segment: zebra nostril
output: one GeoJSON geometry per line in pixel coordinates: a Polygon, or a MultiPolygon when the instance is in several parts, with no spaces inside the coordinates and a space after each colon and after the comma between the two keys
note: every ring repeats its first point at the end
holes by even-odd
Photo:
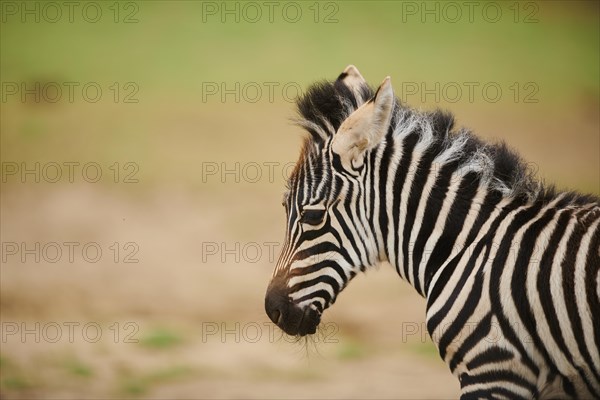
{"type": "Polygon", "coordinates": [[[275,290],[273,291],[269,290],[265,299],[265,310],[270,320],[277,325],[280,325],[283,319],[284,308],[285,304],[285,298],[279,291],[275,290]]]}
{"type": "Polygon", "coordinates": [[[265,299],[265,310],[270,320],[278,326],[286,320],[289,306],[288,290],[284,281],[280,278],[276,276],[270,283],[267,289],[265,299]]]}
{"type": "Polygon", "coordinates": [[[279,325],[279,321],[280,323],[282,317],[282,313],[279,307],[273,306],[272,304],[268,304],[266,308],[266,312],[270,320],[277,325],[279,325]]]}

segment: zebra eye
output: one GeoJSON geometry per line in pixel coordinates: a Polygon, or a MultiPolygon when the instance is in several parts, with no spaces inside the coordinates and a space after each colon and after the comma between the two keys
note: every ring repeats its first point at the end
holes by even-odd
{"type": "Polygon", "coordinates": [[[319,225],[323,221],[325,214],[325,209],[304,209],[301,214],[300,222],[305,223],[311,225],[319,225]]]}

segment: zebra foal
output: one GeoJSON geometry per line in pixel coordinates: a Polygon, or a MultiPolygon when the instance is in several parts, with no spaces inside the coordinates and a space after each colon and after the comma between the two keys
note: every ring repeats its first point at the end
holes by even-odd
{"type": "Polygon", "coordinates": [[[555,190],[536,181],[519,157],[503,144],[486,144],[465,129],[455,129],[452,116],[439,111],[426,113],[408,108],[395,99],[389,76],[374,93],[354,66],[348,66],[334,82],[315,83],[298,102],[299,122],[309,133],[283,199],[287,218],[286,239],[266,294],[265,309],[270,319],[289,335],[314,334],[323,313],[357,273],[381,262],[388,262],[426,299],[426,327],[443,359],[460,382],[462,398],[600,398],[600,198],[555,190]]]}

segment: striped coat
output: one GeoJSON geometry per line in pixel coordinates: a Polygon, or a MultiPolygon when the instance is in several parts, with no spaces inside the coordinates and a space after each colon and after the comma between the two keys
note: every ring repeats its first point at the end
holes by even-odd
{"type": "Polygon", "coordinates": [[[286,241],[267,291],[264,307],[271,320],[290,335],[314,334],[323,313],[358,272],[387,261],[427,300],[426,326],[442,357],[461,382],[462,398],[600,398],[600,200],[596,197],[557,191],[538,182],[520,158],[503,144],[485,144],[466,129],[455,129],[452,116],[442,112],[422,113],[401,105],[394,96],[390,78],[386,78],[374,93],[354,66],[350,66],[334,81],[313,85],[299,102],[300,123],[309,133],[284,198],[287,218],[286,241]]]}

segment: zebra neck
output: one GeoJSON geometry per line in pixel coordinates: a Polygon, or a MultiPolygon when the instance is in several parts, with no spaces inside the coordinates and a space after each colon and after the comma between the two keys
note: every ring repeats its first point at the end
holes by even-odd
{"type": "Polygon", "coordinates": [[[391,142],[378,151],[372,162],[373,171],[380,171],[380,174],[374,174],[373,211],[376,236],[379,247],[380,258],[389,261],[401,276],[413,286],[422,296],[427,297],[433,280],[442,286],[450,276],[438,277],[443,269],[453,270],[453,257],[463,252],[476,240],[478,230],[500,202],[506,201],[514,192],[499,190],[490,186],[494,163],[480,161],[476,148],[465,149],[470,136],[457,136],[443,145],[436,145],[423,140],[423,135],[410,134],[391,142]]]}

